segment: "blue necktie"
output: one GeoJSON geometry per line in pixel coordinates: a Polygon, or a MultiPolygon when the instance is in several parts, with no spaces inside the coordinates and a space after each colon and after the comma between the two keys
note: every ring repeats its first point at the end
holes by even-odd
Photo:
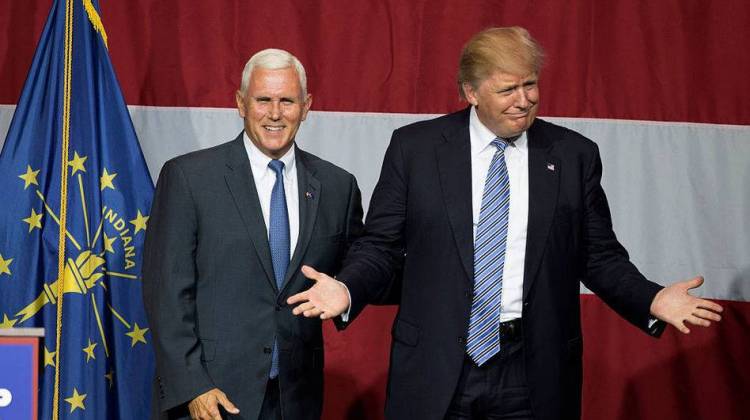
{"type": "Polygon", "coordinates": [[[477,229],[474,250],[474,290],[466,352],[479,367],[500,351],[500,341],[499,332],[502,284],[508,228],[509,200],[510,196],[508,173],[503,153],[508,143],[497,137],[492,143],[497,149],[494,155],[486,178],[477,229]]]}
{"type": "MultiPolygon", "coordinates": [[[[290,235],[288,215],[283,179],[283,175],[284,163],[278,160],[271,160],[268,166],[276,173],[276,180],[272,191],[270,203],[269,242],[276,286],[281,289],[290,259],[290,235]]],[[[279,366],[278,344],[275,338],[272,355],[272,363],[269,377],[274,378],[278,376],[279,366]]]]}

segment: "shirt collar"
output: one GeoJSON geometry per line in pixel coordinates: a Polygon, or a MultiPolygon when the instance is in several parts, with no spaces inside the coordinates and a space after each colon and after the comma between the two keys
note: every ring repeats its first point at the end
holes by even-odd
{"type": "MultiPolygon", "coordinates": [[[[469,128],[470,132],[471,154],[475,155],[480,153],[491,146],[494,154],[495,147],[490,145],[497,136],[479,120],[476,110],[476,107],[472,106],[470,112],[469,128]]],[[[510,145],[522,152],[527,151],[527,132],[525,131],[510,145]]]]}
{"type": "MultiPolygon", "coordinates": [[[[273,159],[261,152],[248,136],[246,132],[243,131],[243,142],[251,165],[254,169],[262,171],[269,169],[268,164],[273,159]]],[[[279,159],[284,163],[284,172],[287,173],[292,170],[295,164],[295,154],[296,144],[293,144],[291,148],[279,159]]]]}

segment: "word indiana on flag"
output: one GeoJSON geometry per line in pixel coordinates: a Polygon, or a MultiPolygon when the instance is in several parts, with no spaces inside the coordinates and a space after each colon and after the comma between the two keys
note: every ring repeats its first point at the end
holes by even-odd
{"type": "MultiPolygon", "coordinates": [[[[142,303],[140,274],[143,241],[147,229],[153,186],[108,54],[106,32],[101,19],[97,0],[58,0],[53,3],[0,155],[0,316],[0,328],[43,327],[45,331],[38,414],[43,419],[139,419],[148,418],[153,371],[153,358],[149,331],[142,303]]],[[[7,418],[0,408],[0,417],[7,418]]]]}

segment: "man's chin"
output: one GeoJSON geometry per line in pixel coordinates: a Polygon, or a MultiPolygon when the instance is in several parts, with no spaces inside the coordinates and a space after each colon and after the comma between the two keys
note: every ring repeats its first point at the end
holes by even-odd
{"type": "Polygon", "coordinates": [[[285,137],[283,138],[275,138],[267,136],[263,136],[260,141],[255,143],[256,147],[264,154],[274,159],[276,159],[282,156],[292,147],[293,141],[285,137]]]}
{"type": "Polygon", "coordinates": [[[504,139],[511,139],[520,136],[527,128],[527,124],[520,124],[519,126],[509,127],[502,133],[498,136],[504,139]]]}
{"type": "Polygon", "coordinates": [[[531,125],[534,119],[533,115],[532,117],[528,117],[520,119],[512,124],[508,131],[512,133],[507,137],[515,137],[519,136],[528,129],[531,125]]]}

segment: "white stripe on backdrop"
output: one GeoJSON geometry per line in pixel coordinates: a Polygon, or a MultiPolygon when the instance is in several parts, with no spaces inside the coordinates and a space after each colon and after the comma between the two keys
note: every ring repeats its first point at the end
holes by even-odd
{"type": "MultiPolygon", "coordinates": [[[[750,276],[750,126],[591,119],[547,118],[551,121],[578,131],[597,142],[600,147],[604,166],[603,182],[609,198],[615,229],[621,241],[631,252],[631,258],[649,279],[662,283],[703,274],[708,281],[697,293],[706,297],[750,302],[750,282],[742,281],[750,276]]],[[[332,162],[355,174],[362,190],[365,209],[378,177],[383,155],[393,129],[434,115],[331,112],[313,112],[309,114],[298,135],[299,146],[332,162]]],[[[131,115],[153,178],[157,177],[163,163],[174,156],[221,143],[235,137],[243,127],[235,109],[213,108],[179,108],[130,106],[131,115]]],[[[0,110],[0,137],[3,143],[15,106],[1,105],[0,110]]]]}

